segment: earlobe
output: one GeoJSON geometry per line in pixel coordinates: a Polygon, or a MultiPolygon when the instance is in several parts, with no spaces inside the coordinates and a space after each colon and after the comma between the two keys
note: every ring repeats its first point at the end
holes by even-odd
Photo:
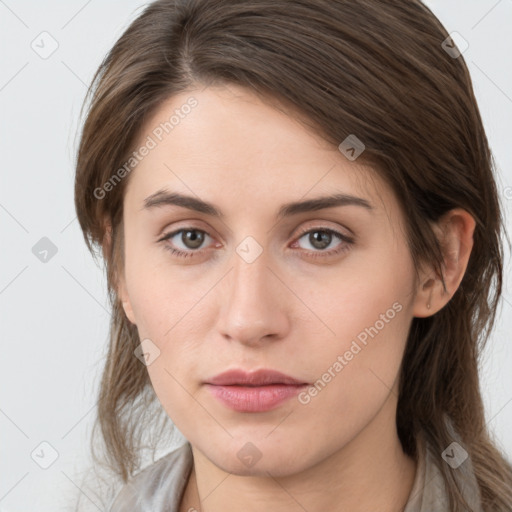
{"type": "Polygon", "coordinates": [[[429,279],[425,285],[424,283],[424,288],[427,289],[427,288],[430,289],[430,292],[428,300],[426,307],[430,310],[431,309],[431,305],[433,292],[435,281],[434,279],[429,279]]]}
{"type": "Polygon", "coordinates": [[[129,301],[130,300],[124,300],[126,301],[122,301],[123,311],[124,309],[125,314],[128,319],[132,324],[136,325],[135,318],[133,312],[133,310],[129,301]]]}
{"type": "MultiPolygon", "coordinates": [[[[442,289],[442,282],[439,276],[434,277],[430,276],[421,279],[418,292],[417,290],[413,311],[413,316],[421,318],[430,316],[437,312],[436,307],[436,302],[434,299],[439,292],[437,289],[440,285],[442,289]]],[[[442,294],[444,290],[440,290],[442,294]]]]}
{"type": "Polygon", "coordinates": [[[121,303],[126,316],[132,324],[136,325],[135,318],[133,312],[132,306],[127,293],[125,284],[124,279],[121,279],[118,287],[117,292],[119,299],[121,303]]]}
{"type": "Polygon", "coordinates": [[[439,275],[433,275],[432,268],[428,274],[424,274],[420,282],[420,286],[415,298],[414,311],[414,317],[427,317],[436,313],[446,305],[456,292],[462,280],[468,264],[473,245],[473,235],[476,223],[473,217],[465,210],[458,208],[444,214],[434,228],[440,242],[443,255],[443,263],[442,267],[444,282],[439,275]]]}

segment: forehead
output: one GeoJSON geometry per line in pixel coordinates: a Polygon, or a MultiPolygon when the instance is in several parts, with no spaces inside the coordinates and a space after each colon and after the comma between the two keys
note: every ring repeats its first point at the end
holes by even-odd
{"type": "Polygon", "coordinates": [[[361,196],[382,207],[394,198],[375,170],[357,161],[350,161],[334,146],[300,123],[296,117],[264,101],[252,91],[234,85],[194,89],[172,96],[160,105],[147,119],[141,128],[135,147],[152,146],[131,173],[126,197],[126,201],[135,201],[141,208],[145,198],[163,188],[211,199],[220,204],[230,202],[239,210],[251,207],[252,202],[264,205],[328,193],[343,193],[361,196]]]}

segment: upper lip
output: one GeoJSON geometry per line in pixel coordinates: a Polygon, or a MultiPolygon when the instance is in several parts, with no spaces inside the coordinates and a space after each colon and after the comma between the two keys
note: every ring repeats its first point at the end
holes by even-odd
{"type": "Polygon", "coordinates": [[[240,369],[232,369],[217,375],[204,382],[208,384],[219,385],[235,385],[258,386],[275,384],[298,385],[308,384],[307,383],[296,379],[290,376],[284,374],[278,371],[267,369],[261,369],[251,372],[240,369]]]}

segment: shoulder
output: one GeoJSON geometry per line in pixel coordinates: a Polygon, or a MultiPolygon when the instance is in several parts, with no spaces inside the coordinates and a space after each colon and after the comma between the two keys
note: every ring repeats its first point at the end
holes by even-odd
{"type": "Polygon", "coordinates": [[[193,463],[193,459],[190,445],[188,442],[181,446],[145,468],[138,473],[121,488],[110,507],[108,512],[178,512],[180,503],[193,463]]]}

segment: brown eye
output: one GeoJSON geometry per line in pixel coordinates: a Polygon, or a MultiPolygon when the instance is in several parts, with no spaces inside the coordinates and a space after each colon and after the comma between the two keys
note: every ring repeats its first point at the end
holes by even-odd
{"type": "Polygon", "coordinates": [[[332,241],[333,237],[332,233],[325,231],[316,230],[314,231],[310,231],[308,235],[308,241],[311,245],[317,249],[324,249],[328,247],[332,241]]]}
{"type": "Polygon", "coordinates": [[[201,230],[193,228],[183,228],[170,233],[166,234],[157,242],[163,242],[172,241],[172,244],[164,244],[164,247],[172,253],[181,257],[188,257],[193,256],[197,253],[202,252],[199,249],[205,241],[206,237],[212,238],[207,233],[201,230]]]}
{"type": "Polygon", "coordinates": [[[186,247],[190,249],[196,249],[200,247],[204,240],[204,233],[197,230],[183,230],[182,233],[181,240],[186,247]]]}
{"type": "Polygon", "coordinates": [[[328,257],[339,254],[342,252],[349,250],[354,241],[353,239],[334,230],[327,228],[316,228],[303,231],[301,235],[293,245],[301,247],[299,243],[300,239],[305,239],[312,249],[306,247],[304,250],[313,258],[320,257],[328,257]],[[331,247],[330,251],[324,249],[331,247]],[[338,245],[334,242],[338,240],[338,245]]]}

